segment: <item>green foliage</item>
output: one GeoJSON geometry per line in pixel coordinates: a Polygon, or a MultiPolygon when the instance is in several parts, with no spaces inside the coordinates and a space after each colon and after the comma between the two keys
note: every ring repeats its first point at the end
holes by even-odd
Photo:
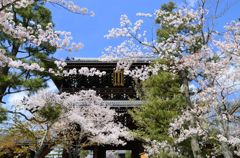
{"type": "MultiPolygon", "coordinates": [[[[177,7],[175,3],[174,2],[170,2],[165,4],[163,4],[160,9],[167,13],[166,15],[162,16],[158,16],[155,20],[156,23],[161,25],[157,31],[157,37],[159,42],[162,42],[166,40],[171,36],[173,37],[174,36],[178,34],[183,34],[191,32],[191,34],[194,34],[201,33],[202,27],[202,25],[198,25],[198,27],[194,26],[189,26],[186,20],[186,23],[183,23],[177,27],[173,27],[164,21],[168,17],[172,18],[171,17],[172,15],[176,15],[178,14],[174,11],[177,7]]],[[[196,40],[195,44],[186,50],[188,53],[195,52],[199,49],[201,48],[205,41],[199,36],[200,37],[196,40]]],[[[177,52],[178,50],[176,49],[175,51],[177,52]]]]}
{"type": "Polygon", "coordinates": [[[17,13],[22,17],[23,17],[22,19],[25,25],[26,23],[27,25],[27,19],[30,19],[37,23],[43,25],[41,26],[46,27],[48,23],[52,22],[52,20],[51,11],[44,7],[44,6],[36,4],[38,3],[33,3],[35,4],[30,5],[27,7],[22,9],[21,7],[21,9],[17,9],[17,13]]]}
{"type": "Polygon", "coordinates": [[[0,136],[0,158],[13,157],[26,158],[31,157],[31,149],[33,148],[32,145],[34,141],[33,140],[33,135],[31,131],[27,130],[27,126],[25,125],[17,125],[17,127],[14,127],[10,128],[6,134],[0,136]]]}
{"type": "MultiPolygon", "coordinates": [[[[3,30],[0,34],[0,48],[5,49],[6,55],[16,60],[20,60],[27,64],[38,63],[42,67],[46,69],[51,68],[56,68],[52,61],[49,61],[49,59],[54,52],[56,51],[56,47],[51,46],[48,42],[43,43],[38,46],[31,44],[26,41],[21,41],[14,38],[7,34],[6,35],[3,30]]],[[[27,71],[23,69],[14,70],[7,67],[3,67],[5,68],[0,68],[0,95],[3,95],[6,90],[10,88],[11,92],[25,89],[35,92],[38,88],[46,87],[46,82],[49,78],[50,74],[46,72],[34,71],[27,71]]],[[[36,0],[33,4],[25,8],[13,8],[12,12],[17,16],[13,19],[16,24],[21,24],[22,26],[29,27],[29,26],[33,28],[33,30],[38,30],[38,25],[41,25],[43,30],[45,30],[49,23],[52,23],[52,18],[51,11],[49,10],[36,0]]],[[[34,31],[34,36],[38,36],[36,31],[34,31]]],[[[2,97],[0,97],[0,100],[2,100],[2,97]]]]}
{"type": "Polygon", "coordinates": [[[169,124],[172,120],[174,118],[179,115],[179,114],[185,105],[185,100],[182,93],[180,91],[180,84],[179,77],[168,72],[162,71],[157,75],[151,77],[143,83],[144,97],[143,99],[147,102],[141,107],[136,109],[131,113],[138,126],[141,127],[137,131],[138,135],[142,137],[149,138],[153,140],[163,141],[166,140],[170,142],[173,140],[168,136],[168,130],[169,124]]]}
{"type": "Polygon", "coordinates": [[[7,120],[7,115],[6,110],[2,107],[0,105],[0,123],[1,123],[5,120],[7,120]]]}
{"type": "MultiPolygon", "coordinates": [[[[52,16],[50,10],[49,10],[43,6],[36,3],[35,3],[31,5],[30,5],[26,8],[22,9],[18,9],[16,10],[17,14],[22,18],[17,19],[17,20],[20,24],[21,22],[23,26],[31,26],[37,30],[38,29],[40,29],[36,26],[40,24],[42,27],[42,29],[46,29],[46,28],[49,23],[52,23],[52,16]],[[29,22],[32,21],[33,23],[29,22]]],[[[31,56],[30,61],[35,62],[40,62],[38,61],[34,61],[37,59],[41,59],[40,61],[47,58],[48,56],[56,51],[56,48],[51,46],[50,45],[47,41],[46,43],[44,43],[39,46],[35,47],[31,45],[28,45],[24,43],[22,43],[26,52],[29,52],[31,56]]]]}
{"type": "Polygon", "coordinates": [[[161,6],[161,10],[168,11],[166,12],[171,12],[175,9],[176,9],[177,6],[176,5],[174,2],[170,1],[171,2],[166,3],[161,6]]]}
{"type": "Polygon", "coordinates": [[[45,80],[44,82],[44,78],[36,77],[38,78],[26,78],[26,76],[20,76],[18,75],[20,74],[11,72],[7,75],[4,75],[0,76],[0,82],[2,82],[1,85],[5,85],[10,87],[10,85],[13,90],[21,89],[19,88],[23,87],[28,90],[31,90],[33,92],[39,89],[47,86],[45,80]]]}
{"type": "MultiPolygon", "coordinates": [[[[161,25],[161,26],[157,31],[157,35],[159,43],[160,42],[167,39],[171,35],[173,35],[177,33],[178,31],[179,30],[173,27],[169,27],[168,24],[164,24],[166,25],[161,25]]],[[[176,4],[172,2],[168,2],[170,3],[163,4],[161,7],[161,10],[168,12],[169,12],[169,17],[172,12],[173,14],[173,12],[176,8],[176,4]]],[[[157,24],[161,23],[163,17],[157,17],[155,21],[157,24]]]]}
{"type": "Polygon", "coordinates": [[[27,88],[31,90],[32,91],[34,91],[38,89],[47,86],[43,84],[43,80],[40,78],[33,78],[26,80],[22,80],[22,85],[27,88]]]}
{"type": "Polygon", "coordinates": [[[52,123],[54,122],[59,118],[62,111],[62,109],[60,105],[52,105],[51,104],[44,106],[40,111],[39,109],[38,114],[47,121],[51,122],[52,123]]]}
{"type": "Polygon", "coordinates": [[[80,158],[84,158],[88,156],[89,153],[90,155],[90,151],[88,150],[81,150],[80,153],[80,158]]]}

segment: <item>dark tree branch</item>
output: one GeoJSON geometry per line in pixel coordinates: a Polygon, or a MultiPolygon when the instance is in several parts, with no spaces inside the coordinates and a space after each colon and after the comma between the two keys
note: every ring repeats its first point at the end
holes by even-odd
{"type": "Polygon", "coordinates": [[[15,114],[19,115],[23,117],[28,121],[34,121],[41,124],[41,123],[45,123],[48,121],[44,120],[44,121],[36,119],[35,117],[29,118],[24,114],[20,112],[8,110],[6,112],[11,114],[15,114]]]}

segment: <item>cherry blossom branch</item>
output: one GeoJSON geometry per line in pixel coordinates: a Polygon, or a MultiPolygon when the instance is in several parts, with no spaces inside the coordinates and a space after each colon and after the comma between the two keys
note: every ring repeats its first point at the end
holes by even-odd
{"type": "Polygon", "coordinates": [[[73,3],[72,1],[64,2],[62,2],[58,0],[48,0],[49,3],[55,4],[63,8],[64,9],[65,9],[73,13],[79,14],[82,15],[87,15],[87,14],[91,16],[94,16],[94,12],[92,10],[89,14],[87,8],[81,8],[73,3]]]}

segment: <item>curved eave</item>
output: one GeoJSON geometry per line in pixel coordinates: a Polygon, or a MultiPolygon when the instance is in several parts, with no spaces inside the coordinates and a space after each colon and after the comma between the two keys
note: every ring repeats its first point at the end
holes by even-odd
{"type": "Polygon", "coordinates": [[[138,100],[104,100],[104,104],[108,105],[106,106],[115,107],[138,107],[144,104],[144,101],[138,100]]]}

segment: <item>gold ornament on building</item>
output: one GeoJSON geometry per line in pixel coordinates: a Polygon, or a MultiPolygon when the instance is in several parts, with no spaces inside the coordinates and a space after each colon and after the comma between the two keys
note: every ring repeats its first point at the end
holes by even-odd
{"type": "Polygon", "coordinates": [[[122,70],[114,70],[113,73],[113,85],[116,86],[124,86],[124,71],[122,70]]]}

